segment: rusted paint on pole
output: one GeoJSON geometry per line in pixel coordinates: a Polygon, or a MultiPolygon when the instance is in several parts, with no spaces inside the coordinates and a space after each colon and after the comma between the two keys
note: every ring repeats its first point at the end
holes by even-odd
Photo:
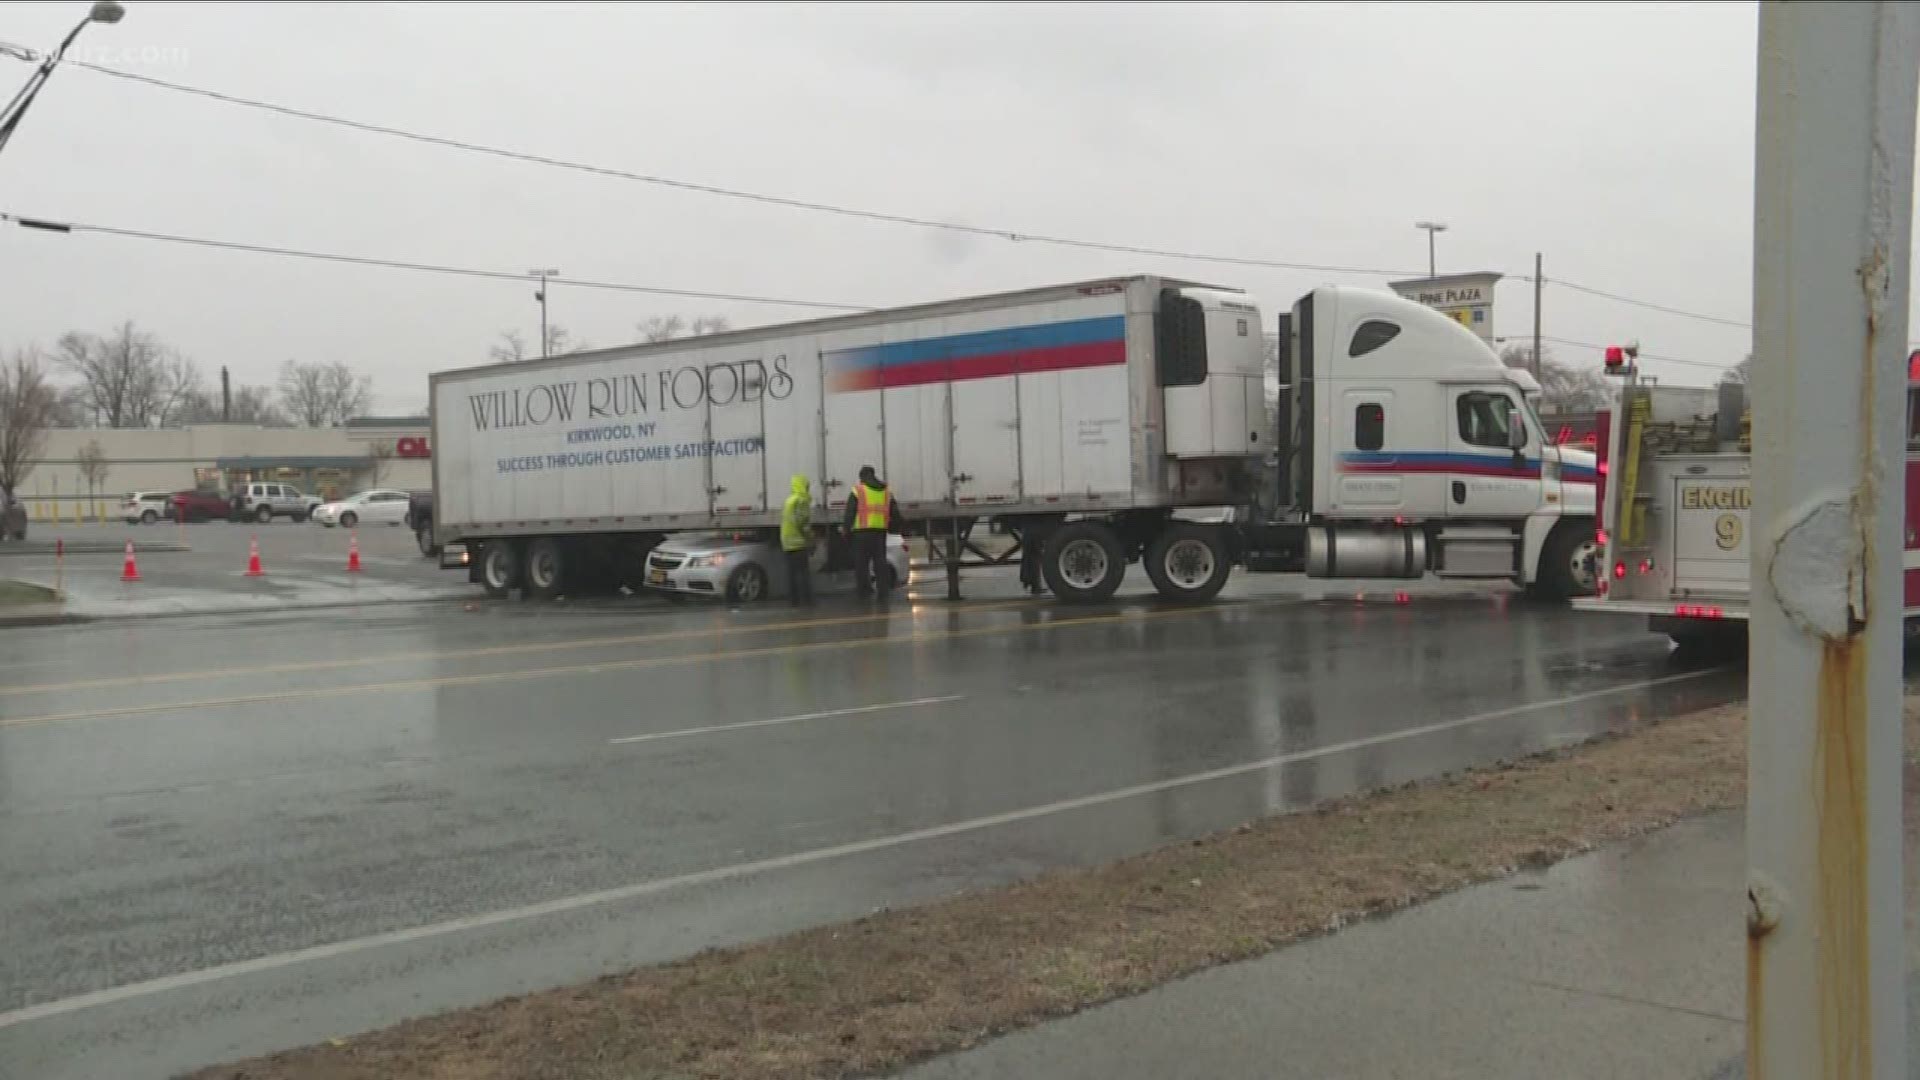
{"type": "Polygon", "coordinates": [[[1755,220],[1750,785],[1748,811],[1748,1076],[1797,1080],[1892,1080],[1906,1076],[1901,810],[1901,658],[1905,361],[1916,85],[1920,78],[1920,18],[1899,2],[1766,3],[1760,17],[1755,220]]]}

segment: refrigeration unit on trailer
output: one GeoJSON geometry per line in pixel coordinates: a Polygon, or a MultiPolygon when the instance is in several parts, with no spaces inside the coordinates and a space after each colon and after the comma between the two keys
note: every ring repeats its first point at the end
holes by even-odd
{"type": "MultiPolygon", "coordinates": [[[[1575,602],[1583,610],[1646,617],[1649,628],[1685,646],[1738,647],[1744,645],[1749,611],[1751,508],[1751,414],[1745,385],[1722,384],[1714,411],[1701,412],[1691,394],[1674,392],[1642,379],[1625,365],[1615,404],[1602,422],[1601,513],[1599,529],[1602,574],[1597,595],[1575,602]]],[[[1908,391],[1908,453],[1905,465],[1904,613],[1910,633],[1920,617],[1920,387],[1910,364],[1908,391]]]]}
{"type": "MultiPolygon", "coordinates": [[[[1263,324],[1258,306],[1237,290],[1138,275],[434,375],[435,539],[492,593],[554,594],[571,583],[644,585],[646,554],[666,533],[694,530],[760,531],[775,527],[791,475],[810,479],[816,524],[835,521],[863,465],[875,467],[913,528],[942,544],[951,576],[974,523],[1000,521],[1024,541],[1043,536],[1039,563],[1056,596],[1079,601],[1109,597],[1136,560],[1162,595],[1190,601],[1211,598],[1245,557],[1329,577],[1501,577],[1556,593],[1576,592],[1592,534],[1592,456],[1550,445],[1529,400],[1538,387],[1446,316],[1394,295],[1340,288],[1316,289],[1282,319],[1280,434],[1267,416],[1263,324]],[[1265,462],[1280,464],[1278,485],[1261,483],[1265,462]]],[[[821,546],[829,565],[845,562],[839,537],[821,546]]]]}

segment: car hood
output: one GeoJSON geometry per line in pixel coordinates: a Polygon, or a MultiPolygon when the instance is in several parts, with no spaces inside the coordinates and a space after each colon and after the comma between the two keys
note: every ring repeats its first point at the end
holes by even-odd
{"type": "Polygon", "coordinates": [[[762,545],[768,542],[751,539],[737,540],[730,537],[697,537],[664,541],[655,550],[668,554],[699,556],[731,553],[762,545]]]}

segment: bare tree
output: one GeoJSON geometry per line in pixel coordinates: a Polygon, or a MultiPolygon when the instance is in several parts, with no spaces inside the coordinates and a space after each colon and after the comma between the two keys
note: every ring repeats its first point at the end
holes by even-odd
{"type": "MultiPolygon", "coordinates": [[[[518,330],[507,330],[501,332],[499,341],[489,348],[489,356],[493,361],[501,363],[513,363],[540,358],[540,354],[532,350],[523,335],[518,330]]],[[[577,339],[563,326],[554,323],[547,328],[547,348],[544,355],[555,356],[584,351],[591,347],[584,339],[577,339]]]]}
{"type": "Polygon", "coordinates": [[[274,402],[272,388],[260,385],[240,385],[232,388],[229,406],[224,412],[219,395],[212,391],[197,391],[189,395],[177,412],[177,422],[181,424],[206,424],[226,422],[257,425],[265,427],[290,427],[288,419],[274,402]]]}
{"type": "Polygon", "coordinates": [[[1749,353],[1743,360],[1724,371],[1719,381],[1726,384],[1747,385],[1750,381],[1753,356],[1749,353]]]}
{"type": "Polygon", "coordinates": [[[78,378],[79,403],[94,423],[111,428],[144,428],[172,424],[186,398],[201,387],[201,377],[193,362],[127,320],[113,333],[105,336],[76,331],[61,336],[57,343],[56,363],[78,378]]]}
{"type": "MultiPolygon", "coordinates": [[[[1556,410],[1576,412],[1602,408],[1611,400],[1610,386],[1600,368],[1577,368],[1554,359],[1550,350],[1543,348],[1538,369],[1538,378],[1541,384],[1543,402],[1556,410]]],[[[1509,367],[1523,369],[1533,368],[1531,344],[1513,343],[1505,346],[1500,353],[1500,359],[1509,367]]]]}
{"type": "Polygon", "coordinates": [[[368,476],[367,487],[372,488],[379,488],[390,473],[391,462],[396,454],[396,445],[390,441],[375,441],[369,445],[364,466],[368,476]]]}
{"type": "Polygon", "coordinates": [[[372,397],[370,376],[357,376],[344,362],[322,363],[303,363],[288,359],[281,369],[279,388],[282,405],[294,423],[308,427],[338,426],[368,412],[372,397]]]}
{"type": "Polygon", "coordinates": [[[97,439],[91,439],[75,453],[75,460],[78,471],[87,488],[88,501],[95,503],[94,509],[97,513],[97,495],[105,483],[110,471],[110,466],[104,450],[97,439]]]}
{"type": "Polygon", "coordinates": [[[33,468],[44,448],[47,429],[51,426],[57,406],[57,394],[47,380],[46,367],[36,349],[17,350],[6,363],[0,365],[0,497],[0,507],[6,506],[33,468]]]}
{"type": "Polygon", "coordinates": [[[684,336],[699,336],[730,330],[730,322],[723,316],[697,316],[690,322],[680,314],[652,317],[635,326],[644,343],[658,343],[684,336]]]}
{"type": "Polygon", "coordinates": [[[663,317],[658,316],[652,317],[637,325],[636,329],[645,343],[657,343],[667,341],[680,336],[686,328],[685,320],[677,314],[663,317]]]}
{"type": "Polygon", "coordinates": [[[489,356],[493,361],[501,363],[517,363],[528,359],[527,347],[524,337],[519,331],[510,329],[501,332],[500,341],[489,348],[489,356]]]}

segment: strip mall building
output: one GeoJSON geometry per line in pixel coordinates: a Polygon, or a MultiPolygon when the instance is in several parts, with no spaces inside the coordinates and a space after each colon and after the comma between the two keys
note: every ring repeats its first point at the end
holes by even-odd
{"type": "Polygon", "coordinates": [[[255,481],[281,482],[330,500],[375,487],[411,491],[431,488],[431,450],[426,416],[353,419],[340,428],[286,429],[234,424],[215,424],[166,429],[58,429],[49,431],[45,447],[15,494],[36,520],[112,517],[125,493],[196,489],[229,492],[239,485],[255,481]],[[97,443],[101,464],[91,491],[81,465],[97,443]]]}

